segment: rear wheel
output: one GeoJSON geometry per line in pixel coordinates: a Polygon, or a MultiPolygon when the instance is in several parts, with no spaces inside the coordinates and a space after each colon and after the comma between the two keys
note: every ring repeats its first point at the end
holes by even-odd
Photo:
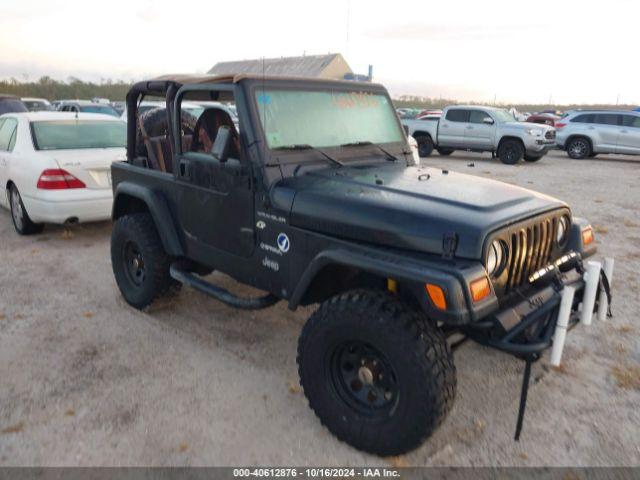
{"type": "Polygon", "coordinates": [[[536,162],[541,159],[544,155],[530,155],[525,153],[524,156],[524,160],[527,162],[536,162]]]}
{"type": "Polygon", "coordinates": [[[440,156],[447,156],[452,154],[454,151],[454,149],[446,148],[438,148],[437,150],[440,156]]]}
{"type": "Polygon", "coordinates": [[[431,155],[434,149],[434,145],[432,140],[429,135],[418,135],[414,137],[418,145],[418,150],[419,156],[423,158],[431,155]]]}
{"type": "Polygon", "coordinates": [[[525,152],[522,143],[517,140],[513,139],[507,139],[502,141],[498,149],[498,156],[503,163],[509,165],[515,165],[522,159],[525,152]]]}
{"type": "Polygon", "coordinates": [[[566,146],[566,150],[569,157],[573,159],[584,159],[590,156],[592,152],[591,145],[588,139],[581,137],[577,137],[570,139],[566,146]]]}
{"type": "Polygon", "coordinates": [[[11,214],[14,227],[17,233],[21,235],[27,235],[36,234],[42,232],[44,225],[40,223],[34,223],[30,218],[21,199],[20,193],[15,185],[11,185],[8,192],[11,214]]]}
{"type": "Polygon", "coordinates": [[[322,304],[304,326],[298,345],[298,361],[300,381],[311,407],[324,425],[341,440],[359,449],[384,456],[404,453],[418,447],[443,421],[453,404],[456,387],[456,374],[451,351],[441,331],[427,321],[422,312],[412,309],[397,298],[387,293],[369,290],[358,290],[336,296],[322,304]]]}
{"type": "Polygon", "coordinates": [[[172,260],[165,252],[151,215],[147,213],[136,213],[120,217],[113,226],[111,245],[111,255],[113,272],[120,290],[127,303],[138,309],[142,309],[149,305],[157,298],[168,292],[173,282],[168,271],[172,260]]]}

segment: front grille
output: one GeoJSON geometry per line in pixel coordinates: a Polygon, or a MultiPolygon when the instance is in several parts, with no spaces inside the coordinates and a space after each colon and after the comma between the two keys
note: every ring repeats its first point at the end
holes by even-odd
{"type": "Polygon", "coordinates": [[[550,130],[545,133],[545,138],[549,140],[555,140],[556,136],[556,131],[554,130],[550,130]]]}
{"type": "Polygon", "coordinates": [[[495,292],[499,299],[508,298],[517,291],[527,289],[529,277],[536,271],[548,265],[561,256],[566,245],[558,245],[556,240],[559,221],[562,216],[567,216],[570,225],[571,214],[569,210],[562,208],[562,209],[526,220],[505,228],[496,232],[487,239],[486,246],[497,240],[503,242],[508,251],[498,277],[491,277],[495,292]]]}
{"type": "Polygon", "coordinates": [[[509,240],[509,260],[506,268],[507,276],[505,288],[506,293],[527,283],[530,275],[549,263],[551,259],[552,248],[556,234],[558,218],[554,217],[545,219],[518,229],[511,233],[509,240]]]}

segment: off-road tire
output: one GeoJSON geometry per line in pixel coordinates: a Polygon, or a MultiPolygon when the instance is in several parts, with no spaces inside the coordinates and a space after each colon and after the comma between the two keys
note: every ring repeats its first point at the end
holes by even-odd
{"type": "MultiPolygon", "coordinates": [[[[412,308],[388,292],[369,290],[355,290],[334,297],[322,303],[309,319],[303,329],[299,340],[297,360],[301,385],[312,409],[323,424],[339,439],[361,450],[383,456],[402,454],[418,447],[443,421],[453,405],[456,389],[456,372],[451,351],[442,333],[418,310],[412,308]],[[354,344],[361,344],[364,351],[372,349],[382,353],[379,365],[390,365],[392,373],[386,377],[395,381],[397,393],[389,399],[391,406],[376,413],[364,412],[345,397],[348,387],[336,377],[350,367],[339,362],[334,368],[336,355],[341,345],[350,345],[341,351],[350,355],[358,355],[358,349],[352,354],[350,346],[354,344]]],[[[372,377],[384,382],[377,373],[373,373],[372,377]]],[[[364,388],[373,388],[374,384],[362,384],[364,388]]],[[[362,367],[355,367],[359,376],[362,367]]],[[[363,365],[361,360],[353,363],[363,365]]]]}
{"type": "Polygon", "coordinates": [[[446,148],[438,148],[437,150],[440,156],[448,156],[452,154],[455,150],[454,149],[446,148]]]}
{"type": "Polygon", "coordinates": [[[506,139],[500,143],[498,150],[498,156],[502,163],[509,165],[514,165],[518,163],[524,156],[525,150],[521,142],[517,140],[513,139],[506,139]]]}
{"type": "Polygon", "coordinates": [[[16,186],[12,184],[7,192],[10,208],[12,221],[16,232],[20,235],[29,235],[41,233],[44,227],[44,224],[38,223],[34,223],[29,216],[23,203],[19,192],[16,186]]]}
{"type": "Polygon", "coordinates": [[[423,134],[419,134],[414,137],[418,145],[418,153],[421,158],[429,157],[432,153],[434,149],[434,144],[432,139],[429,135],[423,134]]]}
{"type": "Polygon", "coordinates": [[[134,308],[142,309],[148,306],[157,298],[166,294],[175,282],[170,277],[169,270],[172,258],[166,254],[150,213],[135,213],[122,216],[114,223],[111,240],[111,253],[112,267],[117,284],[125,300],[134,308]],[[138,270],[134,268],[134,259],[142,264],[142,274],[138,276],[138,270]]]}
{"type": "Polygon", "coordinates": [[[587,158],[591,155],[592,151],[591,145],[588,139],[584,137],[575,137],[570,139],[567,143],[565,148],[567,153],[570,158],[579,160],[587,158]]]}
{"type": "Polygon", "coordinates": [[[524,156],[524,160],[527,162],[536,162],[542,158],[543,158],[544,155],[530,155],[525,153],[524,156]]]}

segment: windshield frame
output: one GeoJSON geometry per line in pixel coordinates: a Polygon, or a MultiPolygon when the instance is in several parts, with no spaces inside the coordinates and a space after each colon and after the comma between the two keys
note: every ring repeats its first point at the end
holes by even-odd
{"type": "Polygon", "coordinates": [[[101,149],[126,148],[126,126],[123,121],[103,119],[97,120],[88,120],[84,119],[74,120],[65,120],[43,120],[29,121],[29,127],[33,148],[36,152],[62,151],[73,150],[90,150],[101,149]],[[110,123],[117,124],[121,123],[124,125],[125,141],[123,145],[119,146],[80,147],[58,148],[41,148],[38,143],[38,138],[34,126],[38,123],[72,123],[74,122],[91,123],[110,123]]]}
{"type": "MultiPolygon", "coordinates": [[[[399,120],[392,100],[387,90],[381,84],[337,80],[333,81],[305,79],[278,79],[268,78],[264,82],[259,79],[252,79],[247,83],[245,97],[249,105],[251,121],[256,139],[260,144],[259,149],[263,156],[262,161],[266,164],[273,163],[271,159],[277,156],[279,164],[296,164],[304,161],[318,159],[318,153],[311,150],[288,150],[280,148],[270,148],[262,124],[256,94],[263,90],[288,90],[325,92],[330,89],[344,93],[367,93],[384,96],[388,100],[391,113],[395,120],[394,122],[400,134],[400,141],[378,143],[387,149],[401,148],[403,152],[409,150],[405,132],[399,120]],[[288,161],[292,156],[294,161],[288,161]]],[[[350,158],[361,157],[363,148],[369,151],[374,144],[370,145],[351,146],[346,148],[339,145],[320,147],[323,151],[327,152],[332,156],[349,160],[350,158]]]]}

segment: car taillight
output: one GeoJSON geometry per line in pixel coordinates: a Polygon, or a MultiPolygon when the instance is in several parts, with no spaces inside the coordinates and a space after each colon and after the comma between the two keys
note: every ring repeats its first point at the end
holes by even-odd
{"type": "Polygon", "coordinates": [[[554,126],[555,126],[556,129],[560,129],[566,126],[566,123],[558,122],[556,122],[554,126]]]}
{"type": "Polygon", "coordinates": [[[68,172],[62,169],[48,169],[43,171],[38,180],[37,184],[37,188],[40,189],[54,190],[61,189],[86,188],[86,185],[81,181],[68,172]]]}

